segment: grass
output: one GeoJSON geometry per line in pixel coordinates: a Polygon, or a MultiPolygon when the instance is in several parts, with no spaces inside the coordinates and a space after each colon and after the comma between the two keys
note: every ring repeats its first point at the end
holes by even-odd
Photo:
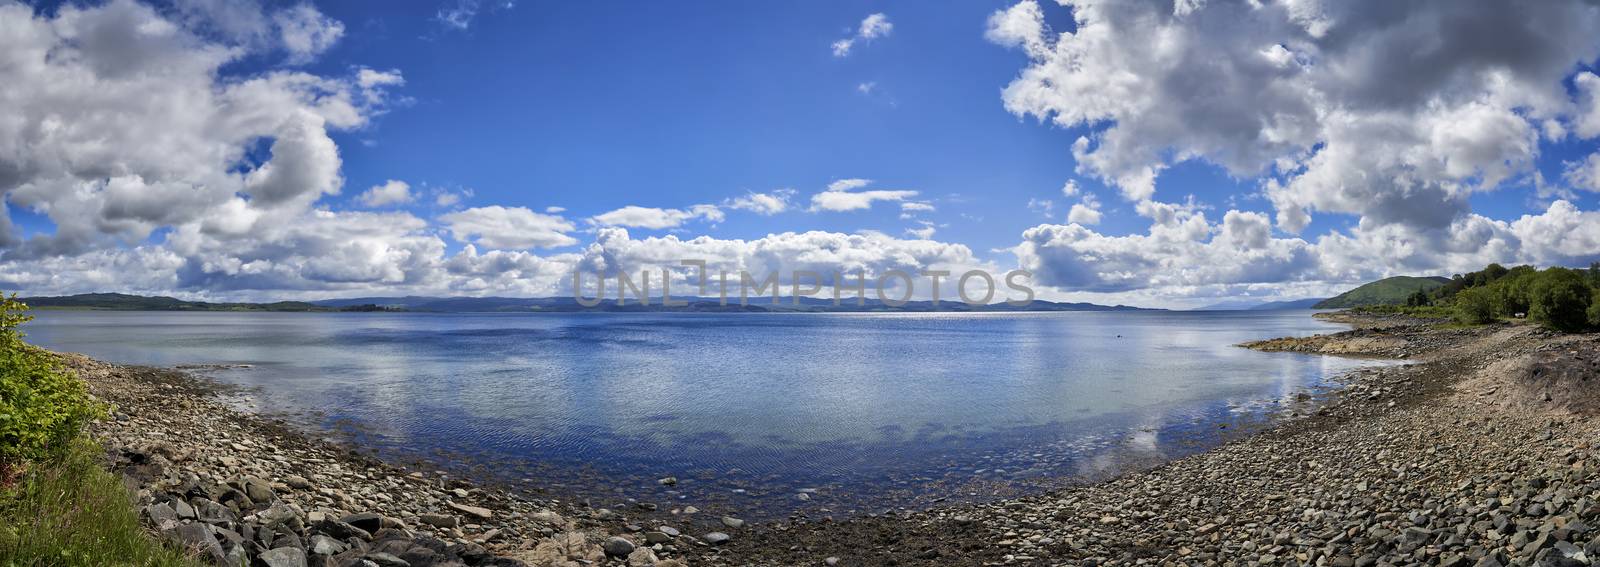
{"type": "Polygon", "coordinates": [[[99,446],[80,436],[58,461],[34,466],[9,488],[0,488],[0,567],[121,565],[191,567],[197,565],[182,553],[153,539],[139,521],[133,498],[116,475],[103,469],[99,446]]]}

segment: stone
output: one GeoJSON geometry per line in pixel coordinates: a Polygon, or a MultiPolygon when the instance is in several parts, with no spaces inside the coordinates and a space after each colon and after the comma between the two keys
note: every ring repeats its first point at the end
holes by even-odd
{"type": "Polygon", "coordinates": [[[194,505],[197,519],[202,522],[213,524],[224,524],[236,522],[238,518],[233,511],[220,503],[204,498],[195,500],[194,505]]]}
{"type": "Polygon", "coordinates": [[[294,475],[291,475],[284,478],[284,483],[291,488],[298,490],[308,490],[312,488],[312,485],[309,480],[303,477],[294,475]]]}
{"type": "Polygon", "coordinates": [[[385,527],[382,515],[372,512],[362,512],[341,517],[339,521],[374,534],[385,527]]]}
{"type": "Polygon", "coordinates": [[[613,536],[604,541],[602,548],[606,555],[613,557],[620,557],[625,558],[634,551],[635,545],[630,541],[624,538],[613,536]]]}
{"type": "Polygon", "coordinates": [[[459,521],[457,517],[449,515],[437,514],[420,514],[418,519],[421,523],[440,528],[453,528],[459,526],[459,521]]]}
{"type": "Polygon", "coordinates": [[[291,547],[280,547],[263,552],[257,556],[256,563],[263,567],[307,567],[307,562],[305,552],[299,548],[291,547]]]}
{"type": "Polygon", "coordinates": [[[243,493],[254,503],[264,503],[269,502],[275,499],[275,494],[269,484],[265,481],[259,478],[253,477],[246,477],[242,482],[243,493]]]}
{"type": "Polygon", "coordinates": [[[661,531],[648,531],[643,534],[646,543],[650,545],[659,544],[664,544],[672,542],[672,537],[661,531]]]}
{"type": "Polygon", "coordinates": [[[178,519],[195,519],[197,518],[195,509],[186,502],[180,499],[174,499],[167,503],[175,510],[178,519]]]}
{"type": "Polygon", "coordinates": [[[627,565],[630,567],[654,567],[659,560],[652,549],[645,547],[634,549],[627,557],[627,565]]]}
{"type": "Polygon", "coordinates": [[[171,522],[175,523],[178,519],[176,511],[168,504],[163,503],[145,506],[142,510],[143,516],[149,520],[151,524],[159,527],[165,522],[171,522]]]}
{"type": "Polygon", "coordinates": [[[745,524],[744,520],[728,516],[723,516],[721,519],[721,523],[725,526],[730,528],[737,529],[742,528],[745,524]]]}
{"type": "Polygon", "coordinates": [[[706,534],[702,538],[703,540],[713,545],[718,545],[726,543],[731,540],[731,536],[722,532],[711,532],[706,534]]]}
{"type": "Polygon", "coordinates": [[[316,534],[311,537],[311,543],[309,551],[314,555],[329,556],[336,555],[347,550],[348,546],[342,542],[326,535],[316,534]]]}
{"type": "Polygon", "coordinates": [[[362,558],[373,563],[380,567],[410,567],[411,563],[395,555],[384,552],[372,552],[363,556],[362,558]]]}
{"type": "Polygon", "coordinates": [[[372,533],[356,527],[347,523],[336,520],[325,520],[312,527],[314,531],[320,532],[341,540],[346,540],[352,538],[358,538],[362,540],[372,540],[372,533]]]}
{"type": "Polygon", "coordinates": [[[493,512],[485,508],[462,504],[454,502],[447,502],[447,506],[451,509],[466,515],[485,520],[493,518],[493,512]]]}
{"type": "Polygon", "coordinates": [[[658,480],[658,484],[665,486],[672,486],[677,484],[679,480],[674,477],[668,476],[670,477],[665,477],[658,480]]]}
{"type": "Polygon", "coordinates": [[[222,565],[226,563],[226,555],[220,544],[216,539],[212,527],[202,523],[192,523],[180,525],[168,533],[170,538],[182,548],[197,551],[200,558],[208,558],[213,564],[222,565]]]}

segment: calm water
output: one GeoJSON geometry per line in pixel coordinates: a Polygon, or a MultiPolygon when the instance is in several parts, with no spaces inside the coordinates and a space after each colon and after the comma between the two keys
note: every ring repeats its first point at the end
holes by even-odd
{"type": "Polygon", "coordinates": [[[122,363],[154,365],[247,364],[251,368],[213,372],[214,378],[253,388],[248,404],[257,410],[282,413],[313,429],[358,437],[391,458],[424,459],[510,480],[535,478],[529,485],[595,500],[595,505],[625,505],[628,499],[775,514],[811,509],[843,512],[929,502],[934,495],[978,498],[1114,469],[1119,463],[1170,458],[1215,443],[1220,424],[1248,421],[1288,404],[1295,394],[1328,385],[1328,378],[1364,363],[1340,358],[1251,352],[1231,345],[1251,339],[1341,331],[1344,327],[1313,320],[1309,312],[946,314],[381,314],[43,312],[29,327],[32,342],[122,363]],[[677,487],[659,487],[653,480],[670,474],[683,480],[677,487]]]}

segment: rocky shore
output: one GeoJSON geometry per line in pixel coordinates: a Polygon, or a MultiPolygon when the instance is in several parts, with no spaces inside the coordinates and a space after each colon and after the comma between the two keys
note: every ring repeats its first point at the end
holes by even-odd
{"type": "Polygon", "coordinates": [[[721,534],[693,536],[661,523],[641,525],[625,538],[608,535],[631,524],[626,513],[526,498],[433,471],[409,470],[383,463],[342,446],[314,440],[275,420],[233,410],[216,397],[216,384],[182,372],[107,364],[72,354],[62,358],[88,382],[94,395],[117,406],[113,417],[95,425],[91,433],[107,450],[113,466],[137,495],[141,516],[159,536],[193,551],[202,563],[270,567],[576,566],[605,564],[678,567],[681,547],[713,544],[721,534]]]}
{"type": "Polygon", "coordinates": [[[1354,319],[1341,315],[1358,329],[1331,335],[1254,343],[1250,348],[1406,359],[1410,364],[1357,371],[1347,387],[1314,399],[1309,414],[1209,451],[1092,485],[990,503],[845,519],[797,517],[788,522],[748,525],[734,518],[693,518],[528,498],[431,471],[389,466],[339,445],[309,439],[277,421],[231,409],[214,396],[213,383],[180,372],[118,366],[67,356],[99,396],[118,405],[119,413],[94,428],[131,484],[152,530],[198,551],[208,561],[283,567],[305,565],[1003,565],[1590,565],[1600,549],[1600,455],[1600,336],[1554,335],[1522,324],[1451,330],[1392,316],[1354,319]]]}
{"type": "MultiPolygon", "coordinates": [[[[693,552],[696,565],[835,565],[1443,565],[1448,566],[1591,565],[1600,554],[1600,430],[1600,395],[1600,336],[1558,336],[1524,325],[1445,330],[1391,321],[1308,342],[1352,355],[1409,357],[1414,364],[1362,371],[1348,387],[1331,394],[1314,414],[1197,455],[1095,485],[986,505],[939,509],[896,516],[775,526],[716,549],[693,552]]],[[[1256,347],[1279,350],[1285,342],[1269,341],[1256,347]]]]}

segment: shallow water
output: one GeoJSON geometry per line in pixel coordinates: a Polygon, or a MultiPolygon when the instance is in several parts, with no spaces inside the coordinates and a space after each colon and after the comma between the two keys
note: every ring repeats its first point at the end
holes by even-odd
{"type": "Polygon", "coordinates": [[[845,513],[930,502],[935,496],[972,500],[1115,470],[1121,462],[1166,460],[1216,443],[1219,424],[1253,421],[1291,402],[1297,393],[1328,386],[1331,377],[1369,362],[1285,353],[1262,353],[1231,346],[1246,340],[1344,330],[1310,317],[1310,312],[1094,312],[993,314],[556,314],[43,312],[28,328],[33,343],[116,362],[147,365],[246,364],[251,368],[212,372],[216,379],[253,388],[252,409],[283,413],[312,428],[353,436],[393,458],[423,458],[509,480],[534,478],[532,485],[614,506],[632,500],[743,510],[755,517],[810,510],[845,513]],[[660,487],[653,479],[671,475],[683,480],[675,487],[660,487]]]}

